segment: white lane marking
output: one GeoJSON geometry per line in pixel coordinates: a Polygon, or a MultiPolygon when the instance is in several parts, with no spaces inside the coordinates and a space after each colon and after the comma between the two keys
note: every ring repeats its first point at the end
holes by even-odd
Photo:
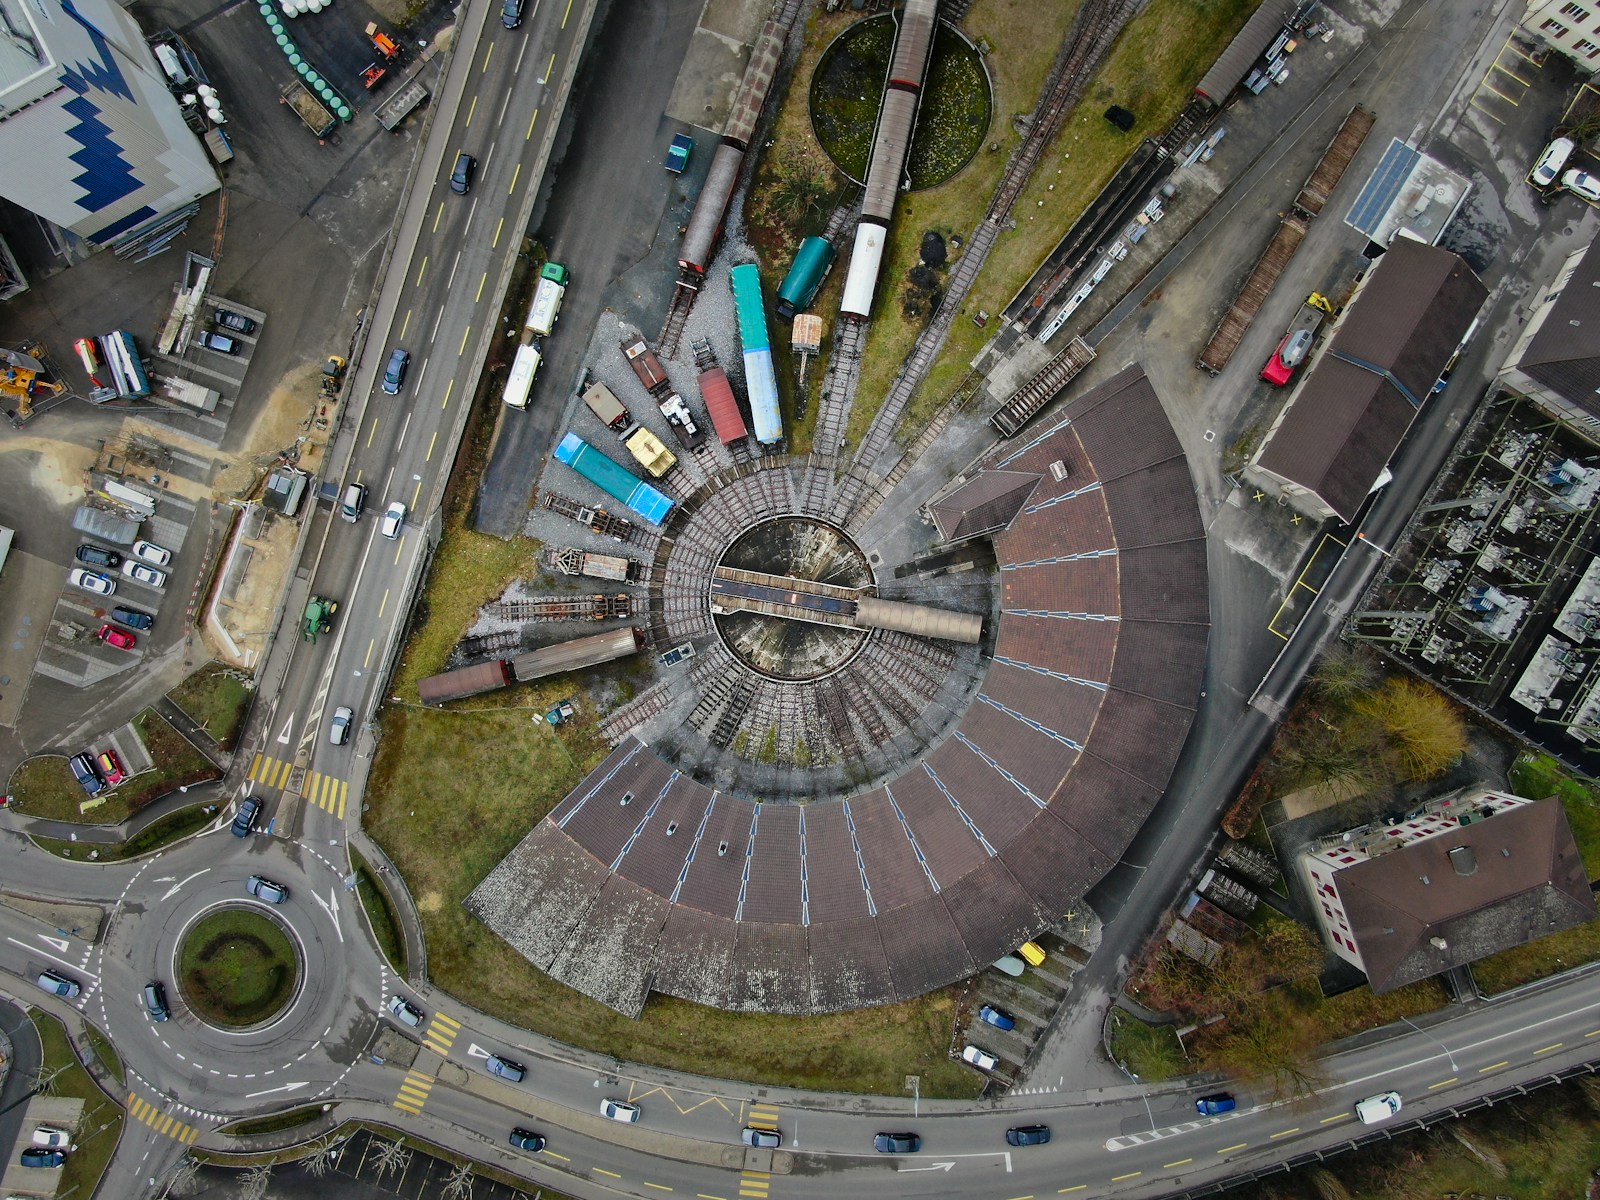
{"type": "Polygon", "coordinates": [[[98,983],[99,975],[78,964],[71,963],[64,959],[40,950],[31,944],[12,938],[8,936],[6,940],[30,952],[41,954],[66,967],[88,976],[98,983]]]}
{"type": "Polygon", "coordinates": [[[209,872],[212,868],[204,868],[195,872],[183,880],[174,884],[162,897],[163,901],[171,900],[189,882],[209,872]]]}
{"type": "Polygon", "coordinates": [[[308,1086],[307,1082],[302,1081],[254,1093],[247,1094],[247,1098],[254,1098],[284,1092],[292,1092],[308,1086]]]}

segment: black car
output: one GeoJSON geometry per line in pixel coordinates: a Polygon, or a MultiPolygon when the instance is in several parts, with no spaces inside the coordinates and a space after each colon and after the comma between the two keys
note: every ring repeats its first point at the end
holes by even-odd
{"type": "Polygon", "coordinates": [[[130,628],[141,630],[148,630],[153,627],[154,619],[152,615],[137,609],[121,606],[112,608],[111,616],[114,621],[130,628]]]}
{"type": "Polygon", "coordinates": [[[215,313],[215,323],[228,330],[247,335],[254,334],[258,326],[254,320],[233,311],[219,308],[215,313]]]}
{"type": "Polygon", "coordinates": [[[143,988],[143,998],[148,1013],[154,1022],[163,1022],[169,1019],[170,1014],[163,986],[159,981],[152,981],[143,988]]]}
{"type": "Polygon", "coordinates": [[[476,165],[475,158],[462,150],[458,155],[450,179],[451,190],[457,194],[464,195],[469,193],[476,165]]]}
{"type": "Polygon", "coordinates": [[[97,771],[92,757],[87,752],[72,756],[69,760],[69,766],[74,776],[89,796],[94,796],[104,789],[104,781],[97,771]]]}
{"type": "Polygon", "coordinates": [[[1047,1144],[1050,1140],[1050,1130],[1048,1126],[1042,1125],[1031,1125],[1009,1129],[1006,1134],[1006,1140],[1008,1144],[1015,1147],[1047,1144]]]}
{"type": "Polygon", "coordinates": [[[382,383],[383,393],[397,396],[403,384],[409,364],[409,352],[402,348],[395,348],[388,361],[382,383]]]}
{"type": "Polygon", "coordinates": [[[242,838],[250,835],[261,807],[261,801],[252,797],[247,797],[241,803],[232,824],[232,832],[234,836],[242,838]]]}
{"type": "Polygon", "coordinates": [[[510,1134],[510,1143],[513,1147],[530,1152],[538,1152],[543,1150],[546,1144],[546,1139],[528,1130],[519,1127],[513,1129],[510,1134]]]}
{"type": "Polygon", "coordinates": [[[875,1150],[880,1153],[915,1153],[920,1151],[921,1146],[920,1137],[913,1133],[878,1133],[874,1141],[875,1150]]]}
{"type": "Polygon", "coordinates": [[[114,569],[121,567],[123,559],[120,553],[97,545],[85,543],[75,550],[75,558],[79,561],[87,564],[114,569]]]}
{"type": "Polygon", "coordinates": [[[524,0],[503,0],[502,11],[502,24],[507,30],[517,28],[521,24],[524,5],[524,0]]]}

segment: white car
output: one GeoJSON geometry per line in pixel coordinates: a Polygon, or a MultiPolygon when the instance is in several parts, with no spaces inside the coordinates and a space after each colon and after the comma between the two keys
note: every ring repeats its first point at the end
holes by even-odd
{"type": "Polygon", "coordinates": [[[1574,140],[1564,137],[1558,137],[1548,144],[1530,175],[1529,180],[1535,187],[1546,188],[1555,181],[1575,147],[1574,140]]]}
{"type": "Polygon", "coordinates": [[[997,1067],[999,1062],[998,1058],[976,1046],[969,1044],[964,1047],[961,1056],[963,1061],[973,1065],[984,1071],[991,1071],[997,1067]]]}
{"type": "Polygon", "coordinates": [[[407,506],[398,500],[389,504],[381,520],[380,531],[384,538],[392,540],[397,538],[404,523],[407,515],[407,506]]]}
{"type": "Polygon", "coordinates": [[[70,1146],[70,1134],[65,1130],[56,1127],[41,1125],[34,1130],[32,1136],[32,1144],[36,1146],[65,1149],[70,1146]]]}
{"type": "Polygon", "coordinates": [[[130,559],[123,562],[121,570],[123,575],[150,586],[159,588],[164,586],[167,578],[166,573],[155,568],[146,563],[130,559]]]}
{"type": "Polygon", "coordinates": [[[600,1106],[600,1114],[605,1118],[624,1123],[636,1123],[639,1119],[641,1110],[636,1105],[608,1098],[603,1100],[600,1106]]]}
{"type": "Polygon", "coordinates": [[[387,1005],[387,1009],[392,1016],[407,1026],[416,1027],[420,1026],[424,1015],[401,996],[397,994],[391,997],[387,1005]]]}
{"type": "Polygon", "coordinates": [[[112,595],[116,589],[116,582],[106,575],[78,568],[71,571],[69,575],[69,583],[74,586],[99,595],[112,595]]]}
{"type": "Polygon", "coordinates": [[[1389,1091],[1361,1100],[1355,1104],[1355,1113],[1364,1124],[1377,1124],[1398,1114],[1402,1107],[1401,1097],[1397,1092],[1389,1091]]]}
{"type": "Polygon", "coordinates": [[[133,555],[142,560],[159,567],[164,567],[170,563],[173,553],[168,549],[147,541],[141,540],[134,543],[132,550],[133,555]]]}
{"type": "Polygon", "coordinates": [[[1570,170],[1562,178],[1562,183],[1565,188],[1586,201],[1593,203],[1600,202],[1600,178],[1581,170],[1570,170]]]}

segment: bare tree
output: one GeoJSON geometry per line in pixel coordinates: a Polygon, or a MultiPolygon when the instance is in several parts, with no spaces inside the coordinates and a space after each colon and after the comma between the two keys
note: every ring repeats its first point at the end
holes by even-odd
{"type": "Polygon", "coordinates": [[[270,1186],[273,1167],[271,1161],[250,1167],[240,1179],[240,1192],[241,1200],[263,1200],[270,1186]]]}
{"type": "Polygon", "coordinates": [[[190,1155],[185,1155],[175,1165],[165,1184],[161,1194],[163,1200],[170,1197],[187,1195],[197,1180],[200,1165],[199,1161],[190,1155]]]}
{"type": "Polygon", "coordinates": [[[442,1193],[444,1200],[471,1200],[474,1178],[471,1163],[462,1163],[454,1166],[445,1183],[442,1193]]]}
{"type": "Polygon", "coordinates": [[[39,1095],[54,1095],[60,1078],[68,1068],[65,1064],[51,1067],[42,1067],[35,1073],[34,1094],[39,1095]]]}
{"type": "Polygon", "coordinates": [[[380,1178],[391,1172],[397,1174],[403,1173],[409,1164],[412,1153],[400,1140],[392,1141],[374,1138],[373,1149],[373,1160],[375,1168],[380,1178]]]}
{"type": "Polygon", "coordinates": [[[303,1168],[315,1178],[322,1178],[338,1158],[339,1153],[344,1141],[329,1133],[312,1145],[310,1152],[302,1161],[303,1168]]]}

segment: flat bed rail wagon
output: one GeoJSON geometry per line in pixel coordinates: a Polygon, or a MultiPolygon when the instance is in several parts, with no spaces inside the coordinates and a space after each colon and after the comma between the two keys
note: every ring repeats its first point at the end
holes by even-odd
{"type": "Polygon", "coordinates": [[[1352,108],[1294,202],[1294,209],[1310,218],[1318,215],[1371,130],[1375,122],[1375,113],[1357,104],[1352,108]]]}
{"type": "Polygon", "coordinates": [[[1276,233],[1252,269],[1197,360],[1197,366],[1213,375],[1220,373],[1228,364],[1263,303],[1296,252],[1307,231],[1307,220],[1301,216],[1291,214],[1283,219],[1276,233]]]}
{"type": "Polygon", "coordinates": [[[610,513],[602,507],[584,505],[562,494],[547,490],[540,493],[540,502],[544,508],[578,522],[600,535],[621,542],[636,540],[639,536],[639,530],[633,523],[610,513]]]}
{"type": "Polygon", "coordinates": [[[1076,337],[1047,363],[990,416],[990,422],[1003,437],[1012,437],[1078,374],[1095,359],[1095,351],[1081,338],[1076,337]]]}

